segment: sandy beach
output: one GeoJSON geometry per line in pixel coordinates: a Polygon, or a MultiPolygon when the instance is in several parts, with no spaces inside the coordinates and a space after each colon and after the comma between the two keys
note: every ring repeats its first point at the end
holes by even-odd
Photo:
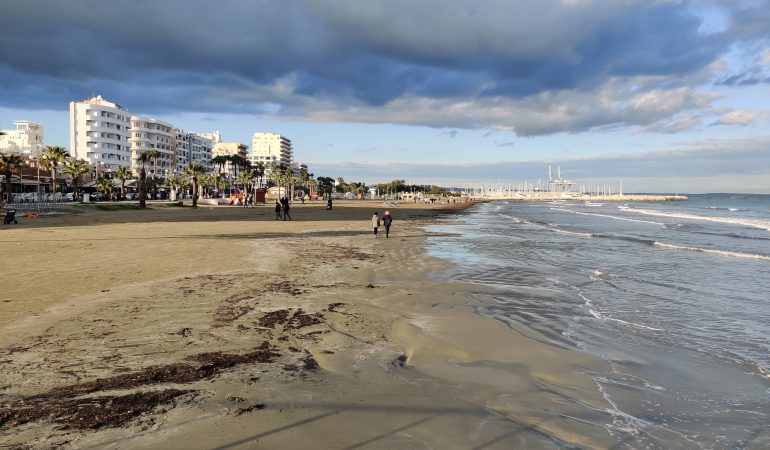
{"type": "Polygon", "coordinates": [[[516,328],[474,313],[474,300],[467,292],[480,289],[432,276],[447,264],[425,255],[426,235],[423,226],[459,211],[465,205],[401,205],[391,210],[395,217],[390,239],[373,237],[368,223],[373,210],[384,211],[381,202],[339,201],[330,212],[321,201],[293,207],[291,222],[275,221],[272,206],[176,208],[153,204],[148,210],[101,211],[89,206],[66,215],[20,220],[19,225],[0,228],[3,282],[0,294],[0,448],[378,448],[559,448],[565,445],[605,449],[614,444],[602,429],[613,417],[590,375],[604,364],[588,355],[554,346],[531,330],[516,328]]]}

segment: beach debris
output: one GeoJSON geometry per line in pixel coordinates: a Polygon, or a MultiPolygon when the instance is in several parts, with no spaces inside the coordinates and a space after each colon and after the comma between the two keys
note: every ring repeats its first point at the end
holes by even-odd
{"type": "Polygon", "coordinates": [[[331,303],[327,306],[327,310],[331,312],[339,312],[337,309],[339,308],[348,305],[345,303],[331,303]]]}
{"type": "Polygon", "coordinates": [[[275,325],[287,323],[286,322],[290,312],[289,310],[284,309],[267,313],[260,318],[258,324],[263,327],[275,328],[275,325]]]}
{"type": "Polygon", "coordinates": [[[282,281],[278,283],[269,283],[265,285],[263,289],[270,292],[280,292],[289,294],[293,296],[297,296],[303,293],[302,289],[297,288],[288,281],[282,281]]]}
{"type": "Polygon", "coordinates": [[[376,286],[372,284],[369,284],[365,287],[370,288],[376,288],[376,286]]]}
{"type": "Polygon", "coordinates": [[[105,427],[119,427],[139,416],[154,410],[159,406],[171,403],[175,398],[194,391],[173,389],[166,390],[141,392],[120,396],[106,396],[75,399],[46,399],[40,398],[3,405],[0,410],[0,429],[7,424],[14,426],[45,420],[63,424],[65,428],[85,430],[93,430],[105,427]]]}
{"type": "Polygon", "coordinates": [[[121,426],[133,418],[153,410],[158,406],[169,403],[178,396],[195,391],[189,390],[168,389],[161,391],[138,392],[121,396],[94,396],[83,398],[78,397],[110,390],[124,390],[164,383],[187,383],[209,378],[223,370],[241,364],[274,362],[280,355],[268,342],[264,342],[255,350],[245,354],[227,354],[220,352],[203,353],[186,358],[198,364],[182,363],[148,367],[139,371],[53,389],[47,392],[0,405],[0,429],[7,424],[18,425],[41,420],[51,420],[71,428],[92,429],[121,426]]]}
{"type": "Polygon", "coordinates": [[[408,359],[407,355],[403,354],[401,354],[390,363],[393,365],[399,367],[406,367],[407,359],[408,359]]]}
{"type": "Polygon", "coordinates": [[[253,412],[255,410],[261,410],[266,408],[266,404],[259,403],[245,408],[241,408],[236,411],[235,414],[237,416],[241,415],[245,413],[253,412]]]}
{"type": "Polygon", "coordinates": [[[318,363],[309,352],[305,352],[307,353],[306,357],[301,360],[303,364],[303,368],[306,370],[313,371],[317,371],[320,367],[318,363]]]}
{"type": "Polygon", "coordinates": [[[227,398],[227,400],[232,402],[237,403],[245,402],[246,400],[242,397],[235,396],[231,396],[227,398]]]}
{"type": "Polygon", "coordinates": [[[308,314],[300,308],[295,311],[291,314],[292,309],[285,309],[269,312],[262,316],[259,320],[259,325],[263,327],[274,328],[278,325],[282,326],[284,330],[299,329],[318,324],[324,323],[324,316],[320,313],[308,314]]]}
{"type": "Polygon", "coordinates": [[[193,333],[192,332],[191,328],[187,327],[183,328],[175,334],[182,336],[183,337],[187,337],[191,335],[193,333]]]}

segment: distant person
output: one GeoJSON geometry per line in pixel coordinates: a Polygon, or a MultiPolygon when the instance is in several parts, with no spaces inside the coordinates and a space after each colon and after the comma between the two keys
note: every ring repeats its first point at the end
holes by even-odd
{"type": "Polygon", "coordinates": [[[389,238],[389,230],[393,220],[392,216],[388,210],[386,210],[382,219],[382,224],[384,225],[386,233],[386,238],[389,238]]]}
{"type": "Polygon", "coordinates": [[[378,229],[380,225],[380,218],[378,214],[379,213],[375,211],[373,215],[371,220],[371,224],[373,229],[374,237],[377,238],[378,236],[378,229]]]}
{"type": "Polygon", "coordinates": [[[332,202],[332,198],[330,195],[327,201],[327,205],[326,209],[328,210],[332,210],[332,206],[333,206],[332,202]]]}
{"type": "Polygon", "coordinates": [[[254,196],[249,194],[247,202],[248,206],[249,207],[253,208],[254,206],[254,196]]]}
{"type": "Polygon", "coordinates": [[[284,197],[282,200],[283,204],[283,220],[287,220],[291,221],[292,219],[289,213],[290,209],[290,203],[288,198],[284,197]]]}
{"type": "Polygon", "coordinates": [[[274,220],[283,220],[282,213],[282,204],[278,201],[280,200],[276,199],[275,204],[275,209],[276,219],[274,220]]]}

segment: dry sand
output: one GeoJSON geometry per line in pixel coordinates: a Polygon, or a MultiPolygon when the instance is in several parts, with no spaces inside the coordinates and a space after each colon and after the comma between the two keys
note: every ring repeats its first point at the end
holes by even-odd
{"type": "Polygon", "coordinates": [[[0,228],[0,406],[0,447],[144,448],[558,448],[568,444],[589,448],[606,448],[613,444],[603,426],[613,423],[610,408],[590,377],[602,363],[584,354],[554,346],[530,330],[517,329],[474,313],[475,302],[470,294],[481,289],[429,276],[447,265],[424,254],[426,234],[421,227],[441,217],[448,205],[402,205],[391,209],[395,217],[391,239],[373,238],[368,224],[373,210],[384,210],[379,202],[336,202],[334,211],[326,211],[322,202],[294,206],[292,223],[275,221],[271,205],[248,209],[233,207],[168,208],[157,204],[144,211],[99,211],[87,206],[74,214],[20,220],[19,225],[0,228]]]}

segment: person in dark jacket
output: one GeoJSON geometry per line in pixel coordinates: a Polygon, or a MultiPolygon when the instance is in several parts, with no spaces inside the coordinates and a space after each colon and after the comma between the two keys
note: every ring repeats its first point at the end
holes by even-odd
{"type": "Polygon", "coordinates": [[[389,236],[389,230],[392,223],[393,218],[389,211],[387,210],[386,210],[382,219],[382,223],[385,228],[386,236],[387,239],[389,236]]]}
{"type": "Polygon", "coordinates": [[[283,219],[291,221],[292,219],[289,213],[290,207],[289,199],[285,197],[282,199],[283,207],[283,219]]]}
{"type": "Polygon", "coordinates": [[[280,200],[276,199],[275,205],[275,209],[276,219],[274,220],[282,220],[283,218],[281,213],[282,211],[282,204],[278,201],[280,200]]]}

